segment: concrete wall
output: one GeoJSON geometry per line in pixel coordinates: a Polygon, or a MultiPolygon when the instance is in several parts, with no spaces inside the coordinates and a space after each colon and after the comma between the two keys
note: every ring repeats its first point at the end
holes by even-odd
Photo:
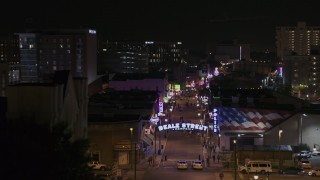
{"type": "Polygon", "coordinates": [[[264,134],[264,144],[267,145],[273,145],[278,144],[287,145],[291,145],[295,146],[300,144],[301,142],[301,132],[302,132],[302,143],[308,145],[311,149],[311,151],[315,143],[316,144],[320,144],[320,115],[318,114],[307,114],[307,116],[303,116],[301,115],[303,114],[295,114],[297,115],[293,116],[289,119],[275,127],[271,129],[264,134]],[[281,134],[280,143],[279,140],[279,129],[283,129],[283,133],[281,134]],[[302,117],[302,131],[301,130],[300,127],[301,117],[302,117]]]}

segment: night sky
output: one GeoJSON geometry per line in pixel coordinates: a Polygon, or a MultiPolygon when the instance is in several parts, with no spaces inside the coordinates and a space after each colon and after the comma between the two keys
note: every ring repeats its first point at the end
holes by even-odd
{"type": "Polygon", "coordinates": [[[19,2],[11,1],[0,11],[2,31],[9,32],[24,32],[25,27],[38,28],[92,28],[97,30],[99,36],[105,39],[116,40],[144,40],[181,41],[194,51],[201,51],[205,49],[207,43],[236,39],[241,42],[249,43],[253,49],[274,48],[275,44],[275,26],[295,26],[298,21],[304,21],[311,26],[320,26],[319,9],[320,2],[316,0],[227,0],[220,1],[214,0],[205,1],[181,0],[141,1],[133,0],[127,1],[115,0],[111,0],[72,1],[68,0],[46,1],[36,1],[32,0],[19,2]]]}

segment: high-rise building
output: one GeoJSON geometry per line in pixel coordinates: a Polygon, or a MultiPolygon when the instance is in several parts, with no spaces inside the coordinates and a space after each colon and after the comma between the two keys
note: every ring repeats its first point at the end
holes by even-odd
{"type": "Polygon", "coordinates": [[[38,62],[38,51],[37,46],[38,48],[37,39],[37,34],[33,33],[20,33],[16,35],[20,36],[19,37],[20,58],[21,64],[21,77],[20,82],[38,82],[38,72],[37,68],[38,62]]]}
{"type": "Polygon", "coordinates": [[[320,33],[320,26],[307,26],[305,22],[298,22],[296,26],[284,26],[276,28],[276,39],[277,57],[279,60],[284,62],[283,69],[283,84],[292,91],[292,95],[300,98],[313,100],[319,97],[319,85],[320,80],[319,75],[320,75],[319,70],[319,49],[320,41],[319,37],[320,33]]]}
{"type": "Polygon", "coordinates": [[[120,42],[102,41],[99,43],[98,58],[98,74],[119,73],[149,73],[148,64],[148,49],[145,43],[141,42],[120,42]]]}
{"type": "Polygon", "coordinates": [[[186,71],[188,55],[188,51],[184,48],[182,42],[159,42],[155,41],[135,42],[128,41],[116,42],[110,42],[108,41],[99,43],[99,62],[98,64],[99,74],[114,73],[152,73],[156,72],[161,73],[166,73],[169,80],[181,84],[185,83],[186,71]]]}
{"type": "Polygon", "coordinates": [[[88,78],[88,83],[90,83],[97,79],[97,46],[96,31],[89,29],[73,29],[71,30],[46,30],[29,33],[17,33],[20,38],[20,49],[22,56],[21,60],[23,65],[22,70],[21,79],[26,82],[44,81],[51,78],[56,70],[70,70],[73,77],[84,77],[88,78]]]}
{"type": "Polygon", "coordinates": [[[314,100],[320,98],[320,61],[320,57],[319,53],[314,55],[308,55],[304,56],[300,55],[300,56],[296,55],[284,56],[284,85],[290,88],[293,96],[300,98],[314,100]]]}
{"type": "Polygon", "coordinates": [[[285,55],[310,55],[311,46],[314,45],[320,45],[320,38],[319,40],[320,32],[320,26],[308,26],[307,27],[306,22],[299,22],[298,21],[297,26],[286,26],[276,27],[276,40],[277,56],[281,61],[285,55]]]}
{"type": "Polygon", "coordinates": [[[19,82],[20,78],[20,60],[19,45],[19,41],[18,36],[12,35],[2,35],[4,36],[0,36],[0,96],[4,96],[5,92],[5,89],[8,84],[13,84],[19,82]]]}
{"type": "Polygon", "coordinates": [[[179,83],[183,87],[185,86],[186,78],[186,71],[188,55],[189,55],[187,50],[184,47],[182,42],[165,42],[149,41],[144,42],[147,46],[149,50],[149,71],[152,72],[163,72],[167,73],[168,77],[168,80],[173,83],[179,83]]]}

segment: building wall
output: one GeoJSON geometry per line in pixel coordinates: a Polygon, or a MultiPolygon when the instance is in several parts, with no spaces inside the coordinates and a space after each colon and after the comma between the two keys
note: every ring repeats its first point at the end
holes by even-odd
{"type": "Polygon", "coordinates": [[[88,31],[90,32],[86,34],[86,43],[85,50],[86,54],[85,61],[86,65],[84,66],[88,68],[85,69],[86,73],[86,76],[83,77],[87,77],[87,83],[89,84],[98,79],[97,57],[98,49],[97,45],[98,45],[96,33],[89,33],[93,31],[88,31]]]}
{"type": "MultiPolygon", "coordinates": [[[[266,132],[264,135],[264,145],[276,145],[274,144],[289,145],[296,146],[300,144],[301,142],[301,135],[300,126],[301,118],[302,114],[296,114],[296,115],[290,118],[284,122],[266,132]],[[283,131],[279,142],[279,131],[281,128],[283,131]]],[[[303,144],[307,144],[311,149],[311,151],[314,145],[315,144],[319,144],[320,142],[319,138],[320,132],[320,120],[319,122],[320,115],[318,114],[307,114],[307,116],[303,116],[302,119],[302,142],[303,144]]]]}
{"type": "Polygon", "coordinates": [[[19,37],[19,44],[21,60],[21,82],[38,82],[38,65],[37,67],[38,61],[38,38],[36,33],[16,33],[19,37]]]}
{"type": "Polygon", "coordinates": [[[160,99],[162,99],[166,94],[167,84],[167,80],[165,79],[144,79],[140,80],[134,80],[116,81],[109,81],[109,87],[115,90],[122,91],[127,91],[133,89],[137,89],[147,91],[156,91],[156,90],[160,92],[160,99]]]}
{"type": "Polygon", "coordinates": [[[259,73],[263,74],[267,74],[271,72],[271,65],[266,63],[258,63],[247,61],[239,61],[241,62],[237,62],[233,63],[233,71],[243,71],[259,73]]]}
{"type": "Polygon", "coordinates": [[[92,82],[98,78],[97,73],[97,44],[96,31],[87,29],[64,29],[62,30],[47,30],[30,33],[17,33],[20,37],[20,52],[22,55],[22,76],[23,82],[38,82],[39,80],[44,81],[48,80],[56,70],[71,70],[73,77],[84,77],[88,78],[88,84],[92,82]]]}
{"type": "Polygon", "coordinates": [[[55,123],[66,122],[73,134],[71,141],[72,140],[87,137],[87,96],[84,84],[86,81],[82,82],[82,90],[80,87],[78,82],[77,85],[77,94],[71,78],[71,74],[69,74],[69,78],[64,92],[64,84],[55,85],[57,84],[24,84],[12,86],[8,86],[8,91],[7,95],[8,99],[8,107],[7,118],[12,120],[19,119],[34,121],[37,123],[47,125],[51,128],[55,123]]]}
{"type": "MultiPolygon", "coordinates": [[[[136,120],[135,122],[113,123],[89,123],[88,128],[88,137],[91,145],[89,149],[90,153],[98,152],[100,155],[100,161],[106,163],[119,162],[119,152],[125,152],[129,155],[127,160],[128,164],[124,165],[128,167],[133,162],[133,158],[131,152],[130,146],[132,141],[131,140],[136,142],[140,142],[140,131],[136,130],[141,129],[140,125],[136,120]],[[116,148],[118,144],[122,144],[127,146],[120,150],[116,148]],[[133,128],[132,140],[131,136],[130,128],[133,128]]],[[[138,155],[136,156],[140,158],[140,151],[143,149],[140,149],[138,155]]],[[[136,161],[139,162],[139,158],[136,161]]],[[[118,163],[121,164],[123,163],[118,163]]]]}
{"type": "Polygon", "coordinates": [[[0,36],[0,55],[1,53],[0,60],[0,64],[5,63],[7,63],[8,69],[8,80],[7,80],[9,84],[14,84],[19,82],[20,80],[20,59],[19,44],[19,40],[18,36],[14,35],[9,35],[5,36],[0,36]]]}
{"type": "Polygon", "coordinates": [[[74,130],[75,137],[82,137],[87,138],[88,124],[88,104],[89,100],[88,93],[87,79],[85,78],[74,78],[73,80],[74,84],[74,88],[77,100],[78,100],[78,106],[79,108],[78,117],[76,120],[74,130]]]}
{"type": "Polygon", "coordinates": [[[57,122],[57,120],[61,112],[61,107],[63,107],[63,85],[51,85],[46,86],[8,86],[7,89],[8,104],[8,108],[7,119],[15,119],[24,118],[32,120],[33,118],[37,122],[41,124],[45,124],[52,125],[53,122],[57,122]]]}
{"type": "Polygon", "coordinates": [[[0,63],[0,96],[5,96],[6,88],[6,87],[8,84],[8,73],[9,69],[8,68],[8,64],[6,63],[0,63]]]}

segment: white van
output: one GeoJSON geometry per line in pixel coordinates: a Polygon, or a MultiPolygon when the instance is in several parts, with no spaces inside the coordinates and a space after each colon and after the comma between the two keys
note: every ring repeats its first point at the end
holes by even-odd
{"type": "Polygon", "coordinates": [[[270,161],[258,160],[250,160],[252,161],[248,161],[244,166],[239,166],[239,171],[243,173],[263,173],[261,174],[267,173],[271,173],[272,171],[272,166],[270,161]]]}

